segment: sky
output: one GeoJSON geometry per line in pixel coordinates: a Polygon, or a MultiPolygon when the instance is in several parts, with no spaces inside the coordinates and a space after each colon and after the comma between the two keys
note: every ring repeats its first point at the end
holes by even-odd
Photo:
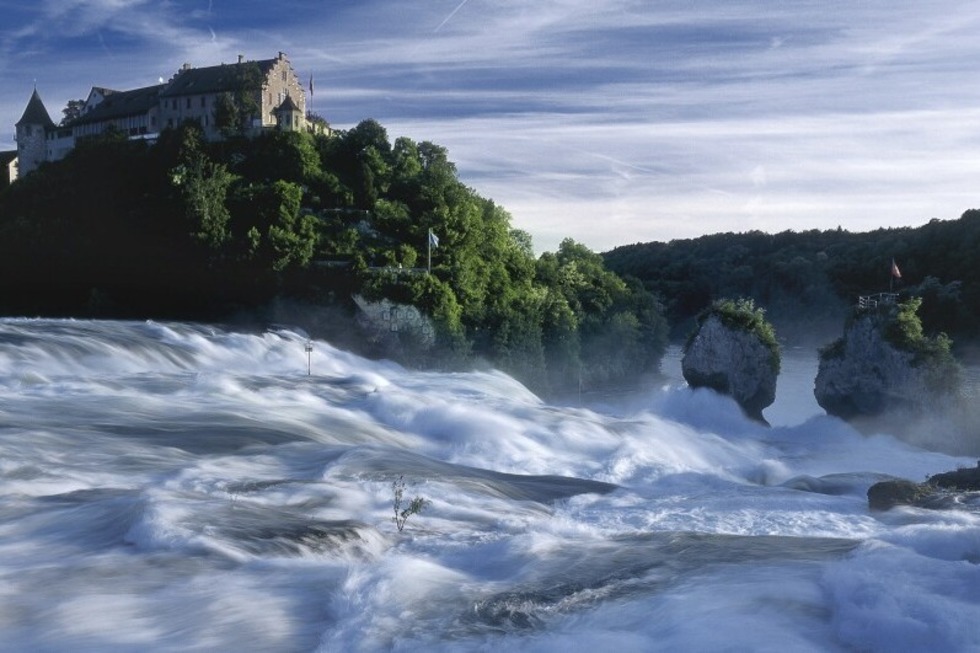
{"type": "Polygon", "coordinates": [[[370,117],[381,122],[392,141],[399,136],[446,146],[463,182],[510,212],[513,226],[531,233],[536,251],[553,251],[568,237],[598,252],[631,243],[691,238],[710,233],[844,228],[852,232],[923,224],[934,218],[954,219],[980,203],[980,2],[973,0],[764,0],[359,0],[262,2],[243,0],[0,0],[0,149],[15,149],[14,130],[35,84],[55,122],[69,99],[86,97],[91,86],[131,89],[170,78],[184,62],[197,66],[272,58],[284,50],[302,80],[315,79],[312,109],[342,130],[370,117]]]}

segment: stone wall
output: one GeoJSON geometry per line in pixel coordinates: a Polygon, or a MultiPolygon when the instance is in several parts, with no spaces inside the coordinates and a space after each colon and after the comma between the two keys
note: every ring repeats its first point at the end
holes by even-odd
{"type": "Polygon", "coordinates": [[[436,330],[431,320],[412,305],[398,304],[386,299],[375,302],[369,301],[361,296],[355,296],[354,300],[359,310],[357,321],[367,341],[379,349],[386,355],[398,357],[409,352],[428,351],[436,344],[436,330]]]}
{"type": "Polygon", "coordinates": [[[306,117],[306,97],[304,88],[284,53],[280,52],[263,86],[262,92],[261,105],[263,126],[275,126],[277,123],[274,111],[280,106],[288,95],[306,117]]]}
{"type": "Polygon", "coordinates": [[[46,133],[43,126],[32,124],[18,125],[16,137],[18,149],[18,175],[22,177],[33,171],[47,160],[47,146],[46,133]]]}

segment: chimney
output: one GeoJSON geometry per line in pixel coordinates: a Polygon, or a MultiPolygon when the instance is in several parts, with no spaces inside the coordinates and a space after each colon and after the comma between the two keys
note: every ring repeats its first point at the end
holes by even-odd
{"type": "Polygon", "coordinates": [[[241,64],[244,62],[244,55],[242,54],[238,54],[238,63],[241,64]]]}

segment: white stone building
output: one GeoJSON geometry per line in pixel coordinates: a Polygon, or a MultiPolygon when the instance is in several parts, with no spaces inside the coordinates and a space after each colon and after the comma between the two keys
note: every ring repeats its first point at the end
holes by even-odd
{"type": "Polygon", "coordinates": [[[219,140],[233,128],[247,135],[274,128],[290,131],[307,130],[305,90],[285,54],[280,51],[274,59],[247,61],[241,55],[237,63],[196,68],[186,63],[167,83],[119,92],[103,87],[92,87],[78,115],[61,126],[54,123],[35,88],[21,119],[16,123],[17,153],[16,165],[20,177],[28,174],[44,162],[59,160],[74,148],[78,139],[98,135],[112,128],[132,138],[154,139],[162,129],[176,127],[189,120],[199,122],[207,139],[219,140]],[[226,123],[233,113],[238,119],[235,126],[226,123]]]}

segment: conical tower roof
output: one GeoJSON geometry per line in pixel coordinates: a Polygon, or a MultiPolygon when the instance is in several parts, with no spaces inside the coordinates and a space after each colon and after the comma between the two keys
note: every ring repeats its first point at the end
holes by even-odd
{"type": "Polygon", "coordinates": [[[22,117],[15,126],[19,127],[23,125],[41,125],[46,129],[55,127],[55,124],[50,117],[38,93],[36,88],[35,88],[22,117]]]}
{"type": "Polygon", "coordinates": [[[296,104],[291,97],[292,96],[287,95],[285,99],[275,111],[278,112],[282,112],[286,111],[293,112],[301,112],[301,110],[296,104]]]}

